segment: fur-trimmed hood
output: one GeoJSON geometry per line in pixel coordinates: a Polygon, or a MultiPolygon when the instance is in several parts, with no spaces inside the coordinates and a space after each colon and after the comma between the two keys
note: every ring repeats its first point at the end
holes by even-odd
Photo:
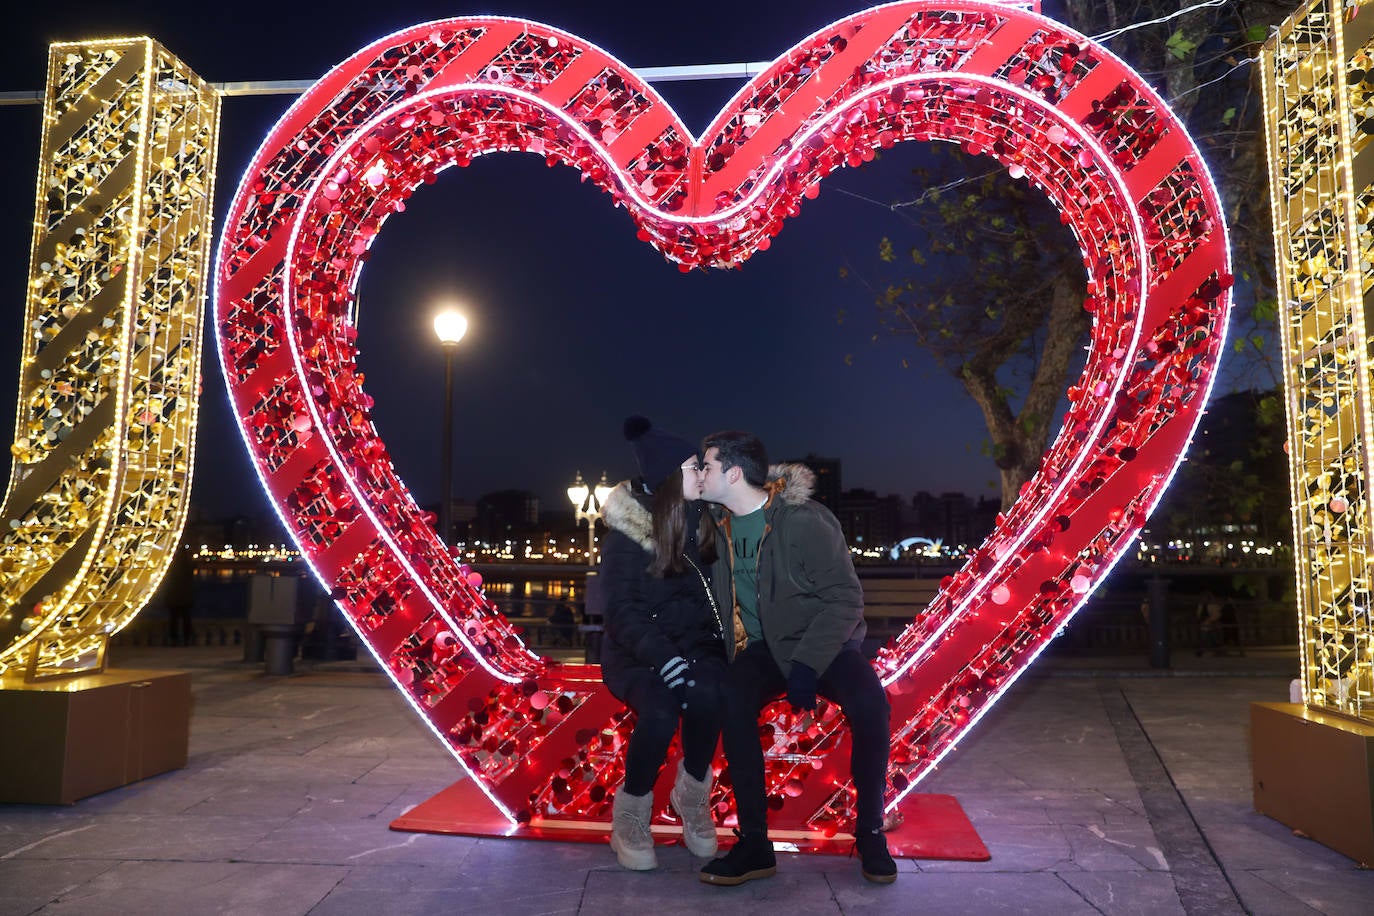
{"type": "Polygon", "coordinates": [[[815,473],[805,465],[794,463],[784,463],[770,466],[766,488],[770,495],[780,494],[783,502],[792,505],[799,505],[810,499],[815,491],[816,479],[815,473]]]}
{"type": "Polygon", "coordinates": [[[650,509],[637,498],[632,488],[631,482],[627,480],[619,483],[608,496],[602,508],[602,518],[609,527],[624,534],[651,554],[655,549],[652,534],[652,517],[650,509]]]}

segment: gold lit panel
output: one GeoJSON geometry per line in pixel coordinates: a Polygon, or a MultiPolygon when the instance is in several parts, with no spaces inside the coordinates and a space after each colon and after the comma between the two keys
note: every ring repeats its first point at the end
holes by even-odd
{"type": "Polygon", "coordinates": [[[1371,422],[1371,353],[1365,315],[1374,284],[1374,109],[1374,15],[1349,16],[1361,4],[1352,0],[1316,0],[1295,13],[1266,46],[1262,60],[1279,293],[1286,301],[1281,319],[1304,695],[1307,705],[1356,716],[1374,717],[1374,621],[1371,617],[1371,554],[1374,542],[1369,496],[1374,473],[1374,426],[1371,422]]]}
{"type": "Polygon", "coordinates": [[[0,671],[32,662],[47,670],[80,670],[98,657],[105,639],[128,623],[157,588],[183,530],[191,480],[219,112],[219,96],[181,62],[149,38],[54,44],[50,49],[11,476],[0,520],[0,671]]]}

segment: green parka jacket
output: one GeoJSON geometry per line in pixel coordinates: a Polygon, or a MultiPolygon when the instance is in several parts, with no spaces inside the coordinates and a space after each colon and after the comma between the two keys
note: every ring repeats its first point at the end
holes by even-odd
{"type": "MultiPolygon", "coordinates": [[[[815,473],[801,464],[781,464],[770,467],[764,533],[757,553],[760,621],[764,639],[784,676],[789,675],[794,661],[800,661],[822,674],[846,644],[866,636],[863,595],[839,522],[827,508],[810,498],[815,486],[815,473]]],[[[726,639],[727,654],[732,660],[744,643],[743,626],[734,596],[733,555],[730,545],[730,513],[721,506],[710,507],[721,546],[712,569],[712,583],[719,608],[734,608],[735,640],[726,639]]]]}

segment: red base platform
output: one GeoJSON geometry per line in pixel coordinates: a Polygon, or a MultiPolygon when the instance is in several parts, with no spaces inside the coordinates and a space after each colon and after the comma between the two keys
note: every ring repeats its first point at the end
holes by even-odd
{"type": "MultiPolygon", "coordinates": [[[[528,825],[511,824],[493,811],[490,801],[466,778],[446,788],[390,823],[392,831],[581,842],[608,842],[609,822],[537,821],[528,825]]],[[[970,861],[987,861],[992,858],[955,797],[949,795],[911,793],[898,805],[899,823],[886,833],[891,854],[901,858],[970,861]]],[[[830,838],[810,832],[776,830],[769,833],[779,851],[848,855],[853,837],[846,833],[830,838]]],[[[680,830],[669,825],[655,825],[652,829],[666,845],[680,843],[680,830]]],[[[720,829],[721,840],[729,839],[730,830],[720,829]]]]}

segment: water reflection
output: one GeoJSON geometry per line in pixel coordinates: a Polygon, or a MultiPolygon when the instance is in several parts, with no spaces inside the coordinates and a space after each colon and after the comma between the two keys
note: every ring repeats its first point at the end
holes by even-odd
{"type": "MultiPolygon", "coordinates": [[[[585,574],[576,574],[555,578],[535,577],[493,572],[485,574],[483,586],[485,593],[507,617],[517,621],[548,619],[560,605],[566,605],[580,621],[585,599],[585,574]]],[[[203,619],[237,619],[247,617],[251,579],[262,572],[222,567],[201,567],[194,571],[195,595],[193,617],[203,619]]],[[[325,594],[312,577],[297,570],[289,568],[269,574],[299,577],[298,602],[304,611],[326,598],[325,594]]],[[[162,606],[159,600],[149,606],[149,612],[156,614],[162,606]]]]}

